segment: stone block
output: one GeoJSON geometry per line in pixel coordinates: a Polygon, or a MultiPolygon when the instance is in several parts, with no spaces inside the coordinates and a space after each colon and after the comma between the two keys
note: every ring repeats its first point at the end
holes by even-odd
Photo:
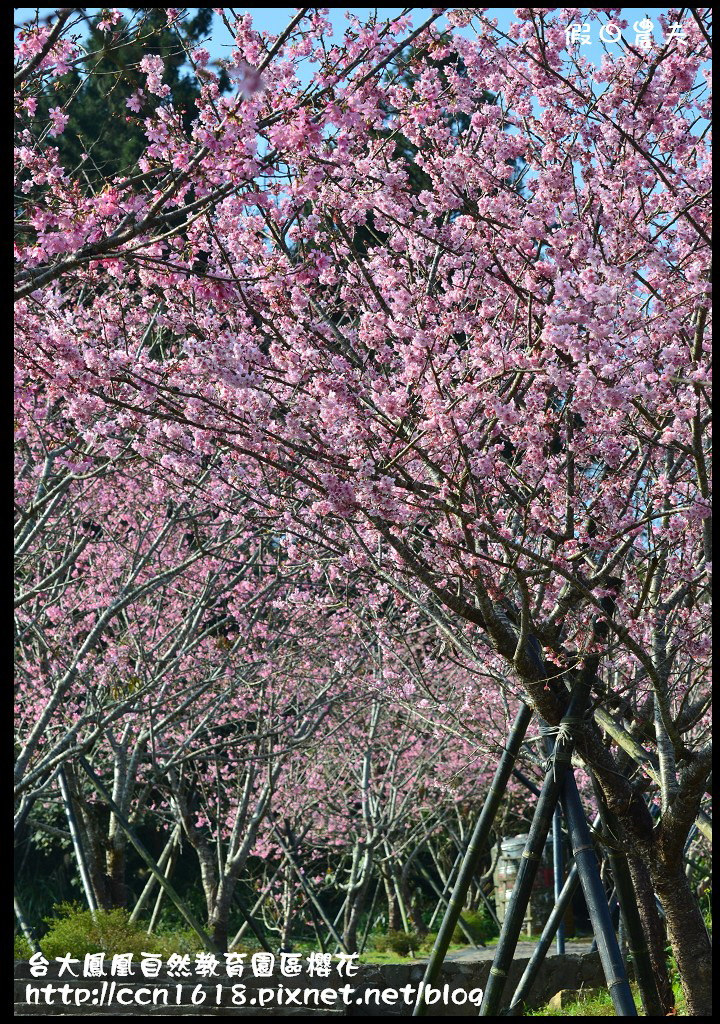
{"type": "Polygon", "coordinates": [[[589,989],[564,989],[555,993],[548,1002],[548,1008],[554,1010],[561,1010],[583,998],[594,997],[605,991],[604,989],[589,989]]]}

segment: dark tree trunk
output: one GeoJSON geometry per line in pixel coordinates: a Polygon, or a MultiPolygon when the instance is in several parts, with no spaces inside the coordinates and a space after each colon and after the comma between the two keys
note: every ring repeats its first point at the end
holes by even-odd
{"type": "Polygon", "coordinates": [[[628,856],[627,860],[635,894],[638,910],[649,954],[658,995],[662,1007],[663,1015],[668,1015],[675,1007],[675,998],[669,973],[666,952],[667,943],[664,926],[656,905],[654,891],[649,871],[645,862],[639,857],[628,856]]]}
{"type": "Polygon", "coordinates": [[[229,918],[236,882],[234,878],[224,875],[220,880],[212,899],[208,899],[208,929],[211,938],[221,952],[227,952],[229,932],[229,918]]]}
{"type": "Polygon", "coordinates": [[[228,944],[228,930],[227,917],[216,919],[210,931],[210,936],[213,942],[221,952],[226,952],[228,944]]]}
{"type": "Polygon", "coordinates": [[[689,1016],[710,1016],[712,1012],[712,948],[701,912],[687,879],[681,861],[671,867],[662,864],[658,869],[651,865],[651,873],[656,891],[666,914],[668,935],[677,964],[689,1016]]]}
{"type": "Polygon", "coordinates": [[[410,913],[414,928],[420,937],[428,934],[428,929],[422,917],[421,900],[421,894],[419,889],[416,889],[410,902],[410,913]]]}
{"type": "Polygon", "coordinates": [[[125,882],[126,868],[126,844],[122,841],[121,837],[116,835],[110,842],[106,853],[107,879],[109,894],[109,900],[112,907],[125,908],[128,901],[128,888],[125,882]]]}

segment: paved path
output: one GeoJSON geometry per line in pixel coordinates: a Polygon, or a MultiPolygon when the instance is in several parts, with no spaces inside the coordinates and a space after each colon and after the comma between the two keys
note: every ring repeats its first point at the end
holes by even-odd
{"type": "MultiPolygon", "coordinates": [[[[482,949],[474,949],[470,947],[448,953],[445,958],[445,962],[463,963],[468,964],[492,960],[495,954],[496,945],[482,949]]],[[[590,952],[591,940],[585,941],[566,940],[565,951],[569,954],[580,954],[590,952]]],[[[528,941],[520,941],[517,946],[515,956],[522,958],[531,956],[536,947],[537,943],[528,941]]],[[[554,940],[546,955],[550,957],[557,954],[554,940]]],[[[427,962],[428,957],[418,958],[418,962],[427,962]]]]}

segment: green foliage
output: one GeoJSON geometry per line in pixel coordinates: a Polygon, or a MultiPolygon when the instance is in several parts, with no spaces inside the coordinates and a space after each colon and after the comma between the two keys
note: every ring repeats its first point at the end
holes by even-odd
{"type": "Polygon", "coordinates": [[[700,907],[708,934],[712,939],[712,894],[711,890],[707,890],[700,896],[700,907]]]}
{"type": "MultiPolygon", "coordinates": [[[[498,930],[496,925],[485,908],[483,907],[476,911],[463,911],[462,916],[464,922],[474,941],[478,943],[486,944],[491,939],[498,935],[498,930]]],[[[453,933],[452,943],[467,944],[467,937],[458,923],[453,933]]]]}
{"type": "MultiPolygon", "coordinates": [[[[430,931],[423,936],[420,946],[420,951],[424,953],[429,953],[433,947],[438,934],[437,931],[430,931]]],[[[466,940],[463,940],[463,945],[466,945],[466,940]]],[[[452,942],[449,948],[452,948],[452,942]]]]}
{"type": "Polygon", "coordinates": [[[89,910],[75,903],[62,903],[56,907],[53,916],[46,918],[48,930],[38,943],[44,955],[50,959],[70,953],[77,958],[89,953],[104,952],[107,956],[119,953],[132,953],[134,957],[140,957],[142,952],[156,953],[165,957],[173,953],[192,953],[198,950],[200,943],[194,933],[187,931],[178,931],[149,935],[141,926],[130,923],[128,912],[124,909],[98,910],[94,917],[89,910]]]}
{"type": "MultiPolygon", "coordinates": [[[[254,937],[253,939],[246,941],[241,940],[231,946],[229,951],[235,953],[244,953],[249,956],[257,952],[261,951],[257,941],[254,937]]],[[[313,952],[317,949],[317,943],[310,943],[296,942],[293,947],[294,951],[313,952]]]]}
{"type": "MultiPolygon", "coordinates": [[[[189,954],[194,954],[201,950],[201,942],[195,932],[188,926],[164,930],[160,930],[154,938],[162,949],[165,957],[172,953],[189,954]]],[[[148,940],[147,933],[143,933],[148,940]]]]}
{"type": "Polygon", "coordinates": [[[30,858],[27,865],[19,869],[16,881],[16,890],[29,923],[34,927],[53,911],[55,906],[68,898],[72,899],[79,890],[78,880],[73,877],[63,855],[57,856],[58,850],[46,853],[43,849],[38,855],[30,858]]]}
{"type": "Polygon", "coordinates": [[[14,960],[27,960],[33,955],[33,951],[27,939],[22,934],[16,934],[14,937],[14,960]]]}
{"type": "MultiPolygon", "coordinates": [[[[64,133],[49,142],[59,148],[62,163],[68,170],[83,166],[83,173],[90,187],[101,186],[107,178],[132,172],[147,143],[142,121],[161,101],[148,95],[139,116],[128,109],[126,102],[132,93],[145,86],[145,76],[138,65],[145,55],[162,56],[166,68],[163,81],[170,89],[169,101],[182,115],[187,130],[192,122],[199,89],[195,75],[186,73],[185,48],[195,46],[208,35],[212,24],[212,8],[200,8],[194,17],[182,21],[181,25],[168,27],[165,8],[129,8],[134,16],[121,19],[111,32],[98,30],[101,13],[92,18],[90,33],[84,44],[87,56],[79,65],[56,82],[39,99],[36,122],[39,126],[46,123],[49,108],[66,105],[70,118],[64,133]],[[85,152],[89,158],[83,162],[85,152]]],[[[221,91],[227,91],[230,82],[224,69],[218,78],[221,91]]]]}
{"type": "MultiPolygon", "coordinates": [[[[578,999],[561,1008],[550,1008],[546,1006],[533,1011],[529,1010],[524,1013],[527,1016],[616,1016],[611,997],[607,991],[594,991],[590,990],[587,994],[578,993],[578,999]]],[[[632,986],[633,994],[639,1016],[642,1012],[638,993],[636,986],[632,986]]]]}
{"type": "Polygon", "coordinates": [[[675,1008],[678,1015],[685,1015],[686,1006],[680,973],[675,957],[671,954],[671,947],[668,945],[666,949],[670,979],[675,999],[675,1008]]]}
{"type": "Polygon", "coordinates": [[[422,941],[418,935],[400,930],[391,930],[385,935],[375,937],[373,943],[374,949],[378,952],[392,952],[404,956],[408,956],[411,952],[415,952],[420,948],[422,941]]]}
{"type": "MultiPolygon", "coordinates": [[[[198,920],[202,920],[206,911],[206,904],[201,886],[193,885],[194,880],[188,869],[192,866],[185,864],[181,868],[179,864],[174,875],[175,888],[180,895],[185,906],[198,920]]],[[[188,927],[185,919],[180,911],[172,901],[167,898],[164,902],[158,918],[157,931],[161,934],[168,933],[179,934],[188,927]]],[[[142,876],[143,881],[148,877],[144,872],[142,876]]]]}

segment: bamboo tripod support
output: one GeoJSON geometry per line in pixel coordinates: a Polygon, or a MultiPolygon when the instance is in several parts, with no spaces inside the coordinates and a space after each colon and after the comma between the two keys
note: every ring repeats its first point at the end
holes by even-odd
{"type": "Polygon", "coordinates": [[[573,855],[596,939],[608,990],[618,1016],[638,1016],[630,988],[624,961],[615,933],[605,892],[600,876],[597,859],[573,774],[567,774],[561,796],[564,814],[572,844],[573,855]]]}
{"type": "Polygon", "coordinates": [[[480,1009],[479,1016],[496,1016],[499,1012],[500,1004],[516,948],[534,882],[565,778],[569,771],[574,743],[574,728],[580,722],[586,707],[592,680],[591,675],[582,672],[575,681],[566,712],[557,733],[551,758],[547,761],[545,777],[537,803],[504,920],[480,1009]]]}
{"type": "Polygon", "coordinates": [[[424,990],[426,985],[433,985],[437,980],[465,899],[483,853],[501,800],[505,792],[512,769],[532,716],[532,710],[526,705],[521,703],[501,756],[482,810],[474,829],[464,857],[437,936],[433,947],[412,1016],[421,1016],[425,1014],[424,990]]]}
{"type": "MultiPolygon", "coordinates": [[[[588,698],[590,679],[584,674],[576,682],[552,752],[498,943],[479,1016],[497,1016],[540,860],[549,831],[553,827],[556,851],[556,905],[543,934],[544,948],[531,963],[513,998],[516,1012],[535,977],[578,882],[583,886],[609,990],[618,1016],[637,1016],[622,957],[610,916],[593,847],[571,767],[574,727],[581,719],[588,698]],[[563,808],[573,848],[574,867],[561,889],[559,881],[560,802],[563,808]]],[[[499,763],[489,792],[467,849],[420,988],[413,1016],[425,1015],[424,988],[437,982],[445,955],[503,795],[531,717],[530,709],[521,705],[499,763]]]]}

